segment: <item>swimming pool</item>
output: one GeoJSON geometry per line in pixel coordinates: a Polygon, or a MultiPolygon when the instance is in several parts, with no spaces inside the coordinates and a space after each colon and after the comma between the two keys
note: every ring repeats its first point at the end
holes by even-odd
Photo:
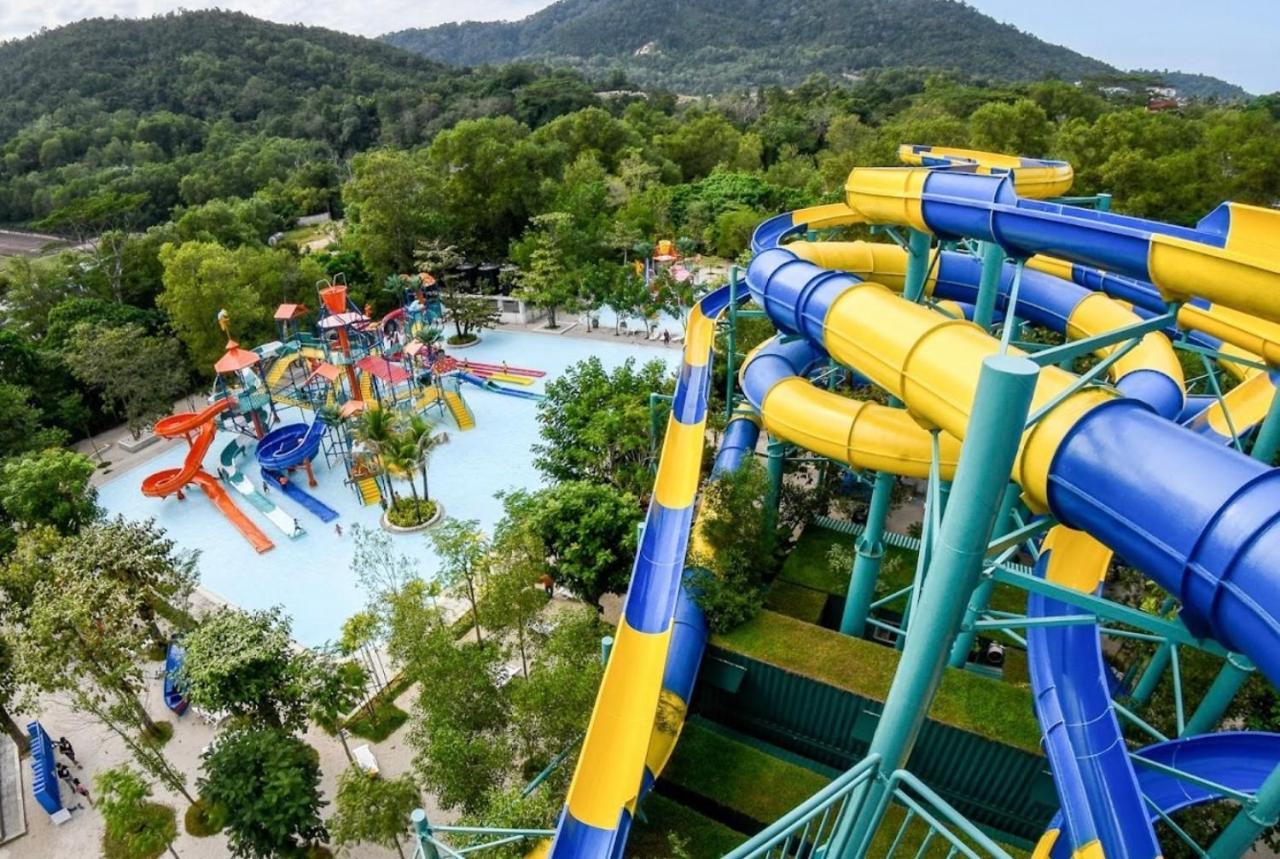
{"type": "MultiPolygon", "coordinates": [[[[292,618],[295,639],[313,647],[338,638],[343,621],[367,603],[350,570],[353,523],[376,529],[381,512],[377,506],[363,507],[343,481],[346,473],[338,462],[330,470],[319,456],[314,466],[319,486],[309,491],[340,514],[343,536],[275,490],[268,497],[297,520],[308,533],[290,541],[241,496],[231,493],[237,505],[271,538],[276,547],[260,556],[196,488],[189,489],[186,500],[145,498],[138,489],[143,478],[157,470],[179,466],[186,454],[186,445],[180,443],[160,456],[118,474],[100,488],[99,502],[110,515],[120,514],[133,519],[154,518],[182,548],[200,550],[199,569],[202,586],[246,610],[281,605],[292,618]]],[[[463,386],[462,392],[476,419],[476,428],[460,433],[447,418],[440,424],[451,440],[433,454],[428,471],[431,495],[444,505],[447,515],[462,519],[476,518],[486,530],[494,527],[502,512],[494,493],[511,488],[534,488],[545,482],[532,463],[531,447],[537,440],[536,403],[463,386]]],[[[676,368],[680,351],[620,339],[617,343],[592,339],[509,331],[486,332],[480,345],[452,353],[471,360],[547,370],[548,375],[530,388],[537,391],[572,364],[594,354],[609,369],[634,356],[639,363],[656,358],[676,368]]],[[[425,535],[396,535],[397,548],[414,558],[420,574],[429,577],[436,568],[436,558],[425,535]]],[[[234,435],[220,432],[205,460],[206,471],[216,472],[218,454],[234,435]]],[[[241,462],[247,476],[260,483],[256,463],[241,462]]],[[[304,420],[296,408],[281,412],[286,422],[304,420]]],[[[400,481],[396,490],[406,495],[409,488],[400,481]]]]}

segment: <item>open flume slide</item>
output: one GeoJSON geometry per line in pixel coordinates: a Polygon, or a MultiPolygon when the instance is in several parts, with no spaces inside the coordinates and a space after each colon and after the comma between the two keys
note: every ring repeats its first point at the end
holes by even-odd
{"type": "Polygon", "coordinates": [[[162,419],[155,424],[153,432],[164,438],[186,437],[191,446],[181,468],[160,470],[144,479],[141,490],[148,497],[184,496],[182,491],[189,483],[195,483],[242,535],[261,553],[275,547],[272,542],[234,503],[216,477],[203,470],[202,464],[216,434],[215,418],[231,404],[229,399],[221,399],[199,412],[178,413],[162,419]]]}
{"type": "Polygon", "coordinates": [[[309,424],[289,424],[275,429],[260,440],[258,444],[257,457],[264,479],[276,483],[287,496],[326,523],[338,519],[338,513],[289,479],[289,470],[301,466],[305,467],[310,476],[310,463],[318,452],[326,426],[322,421],[316,420],[309,424]]]}

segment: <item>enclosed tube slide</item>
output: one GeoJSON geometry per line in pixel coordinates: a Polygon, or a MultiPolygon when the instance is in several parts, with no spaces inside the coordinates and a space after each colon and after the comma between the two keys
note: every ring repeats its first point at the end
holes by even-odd
{"type": "MultiPolygon", "coordinates": [[[[1161,420],[1145,403],[1093,388],[1068,396],[1023,438],[1014,474],[1034,506],[1052,511],[1064,524],[1088,531],[1183,599],[1185,616],[1194,633],[1212,635],[1229,646],[1260,657],[1259,667],[1275,681],[1280,663],[1275,657],[1280,590],[1267,583],[1265,556],[1280,549],[1280,528],[1276,527],[1280,482],[1262,465],[1161,420]],[[1182,464],[1178,472],[1168,468],[1169,461],[1182,464]]],[[[996,342],[980,330],[894,296],[885,288],[811,265],[787,250],[762,248],[747,275],[752,294],[785,333],[800,334],[902,399],[917,419],[962,438],[982,357],[996,350],[996,342]]],[[[1155,842],[1143,816],[1137,829],[1124,829],[1121,842],[1106,845],[1118,855],[1142,855],[1155,842]]],[[[1044,405],[1071,383],[1071,375],[1048,367],[1041,374],[1032,409],[1044,405]]],[[[761,228],[780,238],[788,231],[775,219],[761,228]]],[[[1132,768],[1125,759],[1118,776],[1132,782],[1132,768]]],[[[1115,791],[1131,798],[1136,791],[1115,791]]],[[[1090,842],[1072,839],[1077,848],[1090,842]]],[[[1101,803],[1114,803],[1109,793],[1101,803]]]]}
{"type": "Polygon", "coordinates": [[[224,398],[215,402],[200,412],[179,413],[160,420],[154,425],[154,432],[163,438],[186,437],[191,446],[182,466],[176,469],[166,469],[155,473],[144,479],[141,490],[147,497],[165,497],[175,493],[181,500],[184,496],[182,490],[190,483],[195,483],[233,525],[259,553],[270,550],[275,545],[235,504],[216,477],[203,470],[202,462],[216,435],[215,417],[231,405],[231,400],[224,398]]]}

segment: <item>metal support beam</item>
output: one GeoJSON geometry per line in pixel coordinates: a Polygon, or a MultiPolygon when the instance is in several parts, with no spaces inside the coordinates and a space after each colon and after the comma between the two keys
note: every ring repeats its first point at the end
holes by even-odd
{"type": "Polygon", "coordinates": [[[918,302],[923,294],[928,274],[931,239],[929,234],[911,228],[907,244],[908,256],[903,295],[909,301],[918,302]]]}
{"type": "Polygon", "coordinates": [[[1274,461],[1277,453],[1280,448],[1280,391],[1276,391],[1273,395],[1267,414],[1257,433],[1250,452],[1252,457],[1270,466],[1274,461]]]}
{"type": "Polygon", "coordinates": [[[999,244],[995,242],[979,242],[979,249],[982,265],[977,298],[975,303],[974,322],[989,331],[993,321],[994,313],[1005,256],[999,244]]]}
{"type": "Polygon", "coordinates": [[[1136,706],[1145,707],[1150,701],[1169,666],[1172,655],[1172,644],[1166,641],[1159,646],[1151,658],[1135,686],[1131,699],[1136,706]]]}
{"type": "Polygon", "coordinates": [[[1209,847],[1207,853],[1209,859],[1237,859],[1247,851],[1263,832],[1280,821],[1280,767],[1276,767],[1266,779],[1251,802],[1245,805],[1232,821],[1209,847]]]}
{"type": "Polygon", "coordinates": [[[422,859],[439,859],[439,853],[432,839],[432,831],[425,811],[420,808],[414,810],[410,816],[414,831],[421,853],[422,859]]]}
{"type": "MultiPolygon", "coordinates": [[[[901,769],[909,756],[940,683],[953,642],[973,590],[978,582],[987,545],[1008,481],[1038,373],[1036,366],[1024,357],[993,354],[984,360],[955,478],[953,499],[942,521],[919,606],[918,621],[907,642],[868,752],[880,755],[887,770],[901,769]]],[[[830,855],[849,858],[875,821],[863,813],[858,820],[843,819],[830,855]]],[[[887,786],[881,781],[870,787],[869,806],[878,806],[887,786]]]]}
{"type": "Polygon", "coordinates": [[[1031,357],[1040,367],[1070,361],[1108,346],[1132,339],[1137,339],[1151,332],[1160,331],[1176,321],[1176,314],[1168,313],[1136,323],[1107,331],[1100,334],[1074,340],[1038,351],[1031,357]]]}
{"type": "MultiPolygon", "coordinates": [[[[952,667],[963,668],[967,661],[977,634],[973,626],[980,614],[986,610],[995,584],[994,577],[985,576],[970,598],[961,630],[952,648],[949,662],[952,667]]],[[[996,521],[995,532],[1002,532],[1008,529],[1012,521],[1012,514],[1020,494],[1020,489],[1016,484],[1010,483],[1006,487],[996,521]]],[[[997,553],[1020,542],[1022,537],[1005,546],[988,545],[987,554],[997,553]]]]}
{"type": "Polygon", "coordinates": [[[1254,664],[1242,654],[1232,653],[1227,658],[1215,679],[1181,732],[1181,736],[1189,736],[1213,731],[1229,708],[1239,690],[1254,670],[1254,664]]]}
{"type": "Polygon", "coordinates": [[[787,447],[785,443],[770,439],[767,448],[767,491],[765,512],[767,525],[770,529],[776,527],[781,494],[781,488],[784,470],[786,451],[787,447]]]}
{"type": "Polygon", "coordinates": [[[876,478],[872,492],[864,531],[856,543],[856,555],[852,567],[840,630],[844,635],[859,636],[863,634],[879,574],[884,548],[882,538],[895,481],[894,475],[881,471],[876,478]]]}

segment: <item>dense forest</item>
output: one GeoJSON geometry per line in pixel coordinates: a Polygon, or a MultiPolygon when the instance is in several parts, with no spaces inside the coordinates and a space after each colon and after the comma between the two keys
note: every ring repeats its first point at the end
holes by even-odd
{"type": "MultiPolygon", "coordinates": [[[[731,16],[717,0],[562,0],[518,22],[471,22],[400,31],[383,37],[386,41],[443,62],[465,65],[535,60],[573,67],[597,78],[617,69],[645,86],[667,86],[679,92],[697,94],[768,85],[795,85],[814,72],[850,78],[870,68],[945,68],[994,79],[1031,81],[1053,76],[1068,81],[1116,74],[1111,66],[1000,23],[958,0],[748,0],[734,4],[731,16]]],[[[1244,91],[1215,79],[1198,76],[1196,96],[1241,97],[1244,91]]]]}
{"type": "MultiPolygon", "coordinates": [[[[1234,107],[1194,102],[1175,112],[1149,113],[1143,98],[1057,81],[1001,84],[945,72],[880,69],[848,82],[817,75],[790,89],[771,87],[688,102],[661,90],[620,98],[594,94],[611,82],[592,82],[575,72],[528,65],[451,70],[378,43],[310,28],[285,27],[230,13],[201,12],[137,21],[88,21],[0,47],[0,66],[11,79],[0,112],[12,125],[0,154],[0,219],[98,240],[85,250],[0,261],[2,398],[14,432],[0,434],[0,456],[146,414],[133,392],[110,389],[84,360],[111,346],[110,331],[126,326],[158,341],[148,352],[159,366],[185,366],[178,388],[206,377],[221,344],[212,316],[228,307],[245,342],[267,336],[275,303],[309,296],[317,279],[342,273],[360,301],[389,302],[382,285],[389,275],[415,269],[425,246],[517,266],[519,287],[544,304],[640,311],[648,293],[634,284],[628,261],[661,237],[676,238],[685,252],[733,258],[742,253],[755,222],[782,209],[837,198],[854,164],[892,164],[898,142],[960,145],[1066,158],[1076,166],[1078,192],[1111,191],[1119,211],[1188,223],[1225,198],[1269,204],[1280,198],[1280,102],[1267,97],[1234,107]],[[327,211],[344,220],[328,247],[312,253],[285,233],[298,216],[327,211]],[[53,60],[71,52],[75,66],[53,60]]],[[[167,390],[147,407],[163,408],[167,390]]]]}

